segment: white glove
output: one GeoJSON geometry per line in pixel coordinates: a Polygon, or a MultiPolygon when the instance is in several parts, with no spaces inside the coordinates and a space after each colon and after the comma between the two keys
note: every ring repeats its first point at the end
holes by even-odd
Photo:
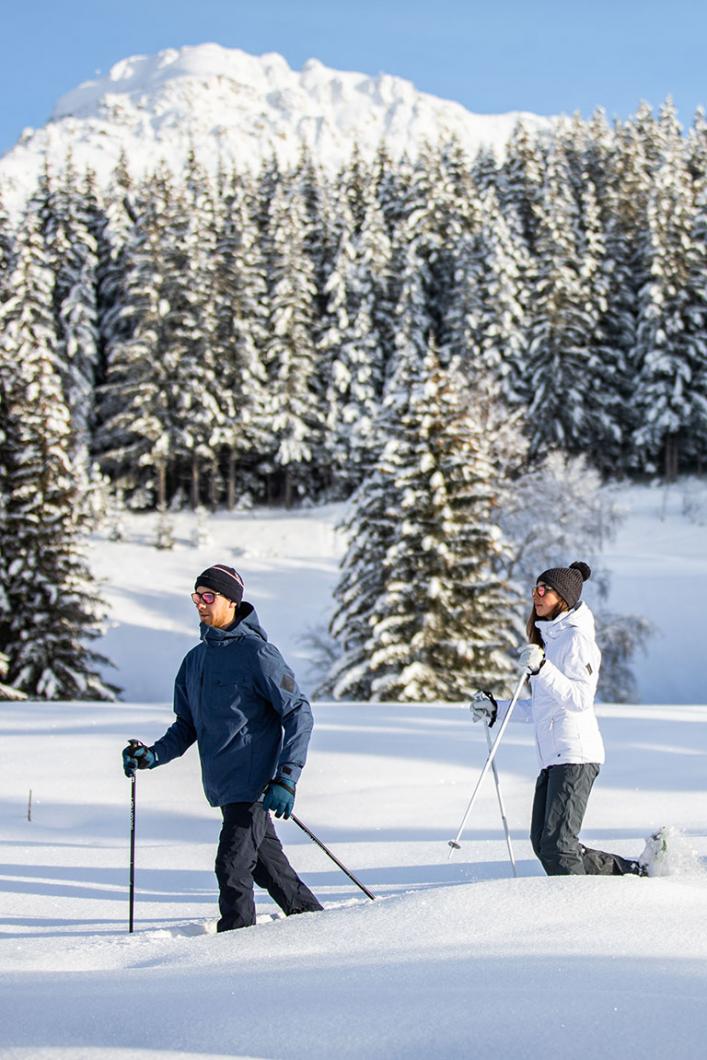
{"type": "Polygon", "coordinates": [[[477,722],[482,720],[486,721],[490,728],[492,727],[496,719],[498,709],[496,700],[490,692],[482,690],[478,690],[472,695],[470,705],[473,721],[477,722]]]}
{"type": "Polygon", "coordinates": [[[518,654],[521,667],[530,675],[536,675],[545,661],[545,654],[543,648],[535,644],[529,644],[520,649],[518,654]]]}

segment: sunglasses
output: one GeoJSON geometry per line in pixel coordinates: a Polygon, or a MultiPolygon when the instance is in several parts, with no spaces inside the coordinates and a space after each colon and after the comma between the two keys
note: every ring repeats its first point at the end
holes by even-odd
{"type": "Polygon", "coordinates": [[[551,587],[541,583],[532,588],[531,595],[540,597],[541,598],[545,596],[547,592],[551,592],[553,591],[551,587]]]}
{"type": "Polygon", "coordinates": [[[207,605],[212,605],[215,601],[216,597],[223,595],[217,592],[207,591],[200,593],[195,591],[191,595],[191,599],[196,606],[201,601],[207,605]]]}

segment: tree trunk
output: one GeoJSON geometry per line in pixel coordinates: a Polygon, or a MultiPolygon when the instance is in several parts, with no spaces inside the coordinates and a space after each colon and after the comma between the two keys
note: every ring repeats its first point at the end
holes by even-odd
{"type": "Polygon", "coordinates": [[[214,460],[210,466],[209,489],[209,503],[212,511],[216,510],[218,502],[218,466],[214,460]]]}
{"type": "Polygon", "coordinates": [[[200,468],[197,454],[195,452],[192,457],[191,478],[191,507],[193,511],[199,506],[200,500],[200,468]]]}
{"type": "Polygon", "coordinates": [[[236,459],[232,450],[229,450],[228,456],[227,489],[227,507],[230,512],[234,509],[236,501],[236,459]]]}
{"type": "Polygon", "coordinates": [[[158,510],[164,510],[166,507],[166,465],[164,461],[160,461],[157,466],[157,506],[158,510]]]}
{"type": "Polygon", "coordinates": [[[679,436],[674,433],[666,436],[664,444],[664,477],[666,482],[673,482],[677,478],[679,467],[679,436]]]}

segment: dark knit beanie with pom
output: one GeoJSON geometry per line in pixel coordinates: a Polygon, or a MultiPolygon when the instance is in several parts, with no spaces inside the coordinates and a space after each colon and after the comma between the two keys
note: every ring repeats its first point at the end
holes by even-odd
{"type": "Polygon", "coordinates": [[[538,576],[536,584],[542,583],[554,590],[567,604],[569,609],[574,608],[580,599],[584,581],[588,580],[591,574],[591,569],[588,564],[580,561],[572,563],[568,568],[561,567],[548,569],[538,576]]]}
{"type": "Polygon", "coordinates": [[[235,569],[222,564],[216,564],[201,573],[195,581],[195,591],[200,585],[220,593],[237,604],[241,602],[244,590],[244,584],[242,578],[235,569]]]}

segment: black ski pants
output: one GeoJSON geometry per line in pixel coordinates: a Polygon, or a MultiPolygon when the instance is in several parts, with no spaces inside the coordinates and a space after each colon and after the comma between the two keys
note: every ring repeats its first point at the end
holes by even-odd
{"type": "Polygon", "coordinates": [[[254,883],[265,889],[287,915],[320,910],[324,908],[292,868],[277,836],[269,813],[265,811],[261,802],[251,803],[231,803],[221,807],[223,819],[216,859],[215,870],[219,886],[219,901],[220,917],[216,930],[221,932],[255,924],[254,883]]]}
{"type": "Polygon", "coordinates": [[[587,848],[578,839],[592,786],[599,772],[598,764],[563,764],[544,768],[537,779],[533,804],[530,836],[533,849],[548,875],[610,875],[639,874],[638,863],[613,854],[587,848]]]}

